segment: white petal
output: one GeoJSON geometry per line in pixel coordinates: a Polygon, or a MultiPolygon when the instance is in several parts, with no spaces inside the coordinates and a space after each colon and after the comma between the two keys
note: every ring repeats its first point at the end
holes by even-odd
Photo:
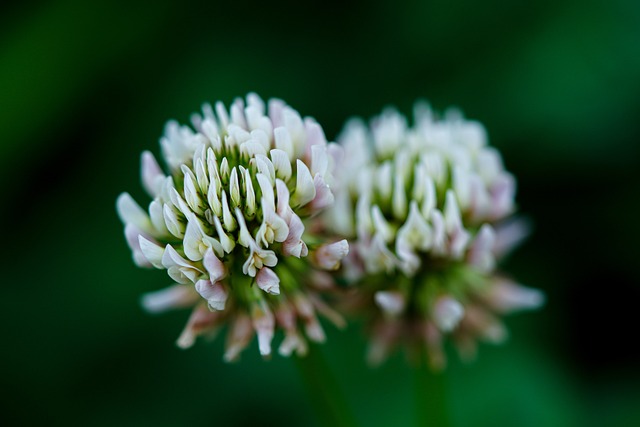
{"type": "Polygon", "coordinates": [[[228,204],[226,192],[223,189],[222,196],[222,200],[221,200],[223,215],[223,221],[224,227],[227,231],[231,232],[235,230],[237,226],[236,222],[232,215],[228,204]]]}
{"type": "Polygon", "coordinates": [[[448,233],[451,233],[458,229],[462,227],[462,221],[460,211],[456,199],[455,194],[452,190],[448,190],[446,194],[446,198],[445,202],[444,211],[445,228],[448,233]]]}
{"type": "Polygon", "coordinates": [[[155,233],[149,217],[145,211],[140,207],[128,193],[123,193],[118,197],[116,205],[118,214],[121,220],[125,224],[130,223],[134,225],[139,229],[152,235],[155,233]]]}
{"type": "Polygon", "coordinates": [[[394,176],[394,185],[392,206],[392,210],[394,215],[396,219],[402,220],[406,218],[407,210],[407,201],[405,187],[404,178],[401,173],[396,172],[394,176]]]}
{"type": "Polygon", "coordinates": [[[494,256],[492,251],[495,243],[495,233],[489,224],[483,224],[472,243],[468,253],[467,259],[469,264],[483,271],[487,272],[493,269],[495,261],[494,256]]]}
{"type": "Polygon", "coordinates": [[[311,173],[314,177],[317,174],[323,175],[327,172],[328,164],[328,156],[327,151],[325,146],[319,145],[312,145],[311,148],[311,173]]]}
{"type": "Polygon", "coordinates": [[[229,179],[230,171],[229,163],[226,157],[224,157],[221,162],[220,164],[219,173],[221,179],[227,180],[229,179]]]}
{"type": "Polygon", "coordinates": [[[290,135],[293,145],[294,155],[296,158],[300,157],[304,154],[305,144],[305,131],[303,122],[298,112],[287,106],[283,109],[283,116],[284,124],[290,135]]]}
{"type": "Polygon", "coordinates": [[[265,155],[258,154],[255,159],[257,168],[259,173],[262,173],[267,176],[272,184],[272,186],[275,181],[276,176],[275,173],[275,168],[271,160],[265,155]]]}
{"type": "Polygon", "coordinates": [[[244,112],[244,103],[242,99],[236,98],[230,108],[231,123],[228,128],[230,128],[234,125],[238,126],[244,129],[248,127],[245,119],[244,112]]]}
{"type": "Polygon", "coordinates": [[[284,127],[278,127],[274,129],[274,135],[275,145],[277,149],[284,151],[287,155],[291,162],[294,158],[294,148],[292,140],[288,130],[284,127]]]}
{"type": "Polygon", "coordinates": [[[252,158],[258,155],[265,155],[267,152],[262,144],[252,139],[244,142],[240,145],[240,152],[246,156],[246,158],[252,158]]]}
{"type": "Polygon", "coordinates": [[[247,228],[245,220],[243,215],[239,208],[236,208],[235,212],[238,223],[239,228],[238,239],[238,243],[244,247],[248,248],[256,244],[252,237],[247,228]]]}
{"type": "Polygon", "coordinates": [[[167,204],[164,204],[163,209],[163,217],[168,230],[172,235],[178,238],[182,239],[184,236],[184,227],[180,221],[179,221],[177,216],[173,209],[167,204]]]}
{"type": "Polygon", "coordinates": [[[146,259],[155,267],[159,269],[163,269],[162,260],[165,250],[164,248],[152,242],[141,235],[139,235],[138,238],[140,249],[146,259]]]}
{"type": "Polygon", "coordinates": [[[187,171],[189,172],[184,174],[184,193],[186,201],[192,211],[201,214],[203,213],[202,206],[201,208],[202,203],[198,193],[195,186],[191,171],[187,171]]]}
{"type": "Polygon", "coordinates": [[[163,211],[163,206],[161,202],[156,199],[150,203],[149,208],[149,212],[151,221],[155,229],[160,235],[164,235],[168,234],[168,230],[165,223],[163,211]]]}
{"type": "Polygon", "coordinates": [[[376,174],[376,186],[379,192],[380,196],[382,200],[387,201],[391,198],[393,187],[392,168],[392,164],[390,161],[386,161],[377,168],[376,174]]]}
{"type": "Polygon", "coordinates": [[[235,246],[235,242],[226,234],[222,227],[222,224],[217,216],[213,218],[214,225],[219,238],[220,243],[225,253],[231,253],[235,246]]]}
{"type": "Polygon", "coordinates": [[[220,193],[216,189],[216,185],[211,184],[209,187],[207,194],[207,199],[208,203],[211,208],[214,215],[218,217],[222,215],[222,205],[218,194],[220,193]]]}
{"type": "Polygon", "coordinates": [[[375,232],[381,236],[384,242],[388,243],[392,241],[394,237],[394,233],[391,226],[378,206],[374,205],[371,210],[375,232]]]}
{"type": "Polygon", "coordinates": [[[285,222],[289,223],[291,218],[292,211],[290,205],[289,206],[290,194],[288,188],[282,180],[278,179],[276,180],[277,202],[277,212],[279,216],[285,220],[285,222]]]}
{"type": "Polygon", "coordinates": [[[444,220],[442,213],[437,209],[431,210],[431,222],[433,226],[433,249],[435,253],[440,254],[445,253],[446,249],[446,236],[444,220]]]}
{"type": "Polygon", "coordinates": [[[275,197],[273,188],[273,184],[266,175],[260,173],[256,173],[256,178],[262,193],[262,199],[266,201],[273,210],[275,210],[275,197]]]}
{"type": "Polygon", "coordinates": [[[255,214],[257,207],[256,202],[256,198],[250,173],[248,169],[245,169],[243,173],[245,188],[245,206],[246,210],[245,214],[250,218],[255,214]]]}
{"type": "Polygon", "coordinates": [[[421,207],[422,214],[427,218],[429,218],[431,214],[432,210],[436,209],[436,192],[435,185],[433,180],[430,176],[426,176],[424,183],[424,196],[421,207]]]}
{"type": "Polygon", "coordinates": [[[226,130],[228,126],[229,122],[229,117],[226,109],[223,103],[219,101],[215,103],[215,107],[216,115],[221,126],[222,130],[226,130]]]}
{"type": "Polygon", "coordinates": [[[288,182],[292,175],[292,170],[291,163],[288,156],[286,152],[280,149],[274,149],[270,151],[271,160],[273,164],[275,171],[276,177],[288,182]]]}
{"type": "Polygon", "coordinates": [[[202,248],[203,250],[203,233],[199,226],[196,223],[197,220],[190,220],[187,225],[183,242],[185,255],[192,261],[198,261],[202,259],[203,255],[202,248]]]}
{"type": "Polygon", "coordinates": [[[314,182],[309,170],[307,166],[301,160],[297,159],[297,166],[296,189],[292,196],[291,201],[294,206],[300,207],[305,205],[314,199],[316,194],[314,182]]]}
{"type": "Polygon", "coordinates": [[[230,176],[229,191],[232,205],[231,208],[236,208],[234,207],[240,206],[241,200],[241,196],[237,168],[233,167],[230,176]]]}

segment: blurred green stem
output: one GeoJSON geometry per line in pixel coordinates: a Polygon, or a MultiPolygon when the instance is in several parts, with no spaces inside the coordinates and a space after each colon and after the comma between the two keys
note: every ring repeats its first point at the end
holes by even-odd
{"type": "Polygon", "coordinates": [[[297,357],[296,360],[298,368],[305,384],[312,403],[316,410],[322,425],[334,427],[353,427],[357,426],[356,420],[351,411],[348,404],[323,355],[319,346],[312,345],[309,350],[308,354],[304,357],[297,357]]]}
{"type": "Polygon", "coordinates": [[[447,397],[446,376],[444,372],[435,372],[423,361],[420,366],[415,368],[415,403],[417,411],[417,426],[424,427],[450,427],[451,425],[448,412],[447,397]]]}

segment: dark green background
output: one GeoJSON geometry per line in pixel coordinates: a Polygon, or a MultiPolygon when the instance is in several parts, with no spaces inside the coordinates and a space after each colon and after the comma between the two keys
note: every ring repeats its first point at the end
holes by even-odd
{"type": "MultiPolygon", "coordinates": [[[[482,346],[476,364],[461,365],[453,353],[449,371],[449,405],[456,426],[640,426],[638,326],[639,280],[638,257],[640,101],[640,3],[633,1],[419,1],[357,2],[332,6],[325,2],[225,3],[65,1],[0,6],[0,188],[2,196],[3,253],[0,310],[3,316],[1,417],[14,425],[160,426],[164,425],[295,426],[319,425],[292,361],[278,357],[263,363],[254,344],[237,365],[221,363],[222,339],[181,352],[173,345],[188,313],[148,316],[139,307],[139,294],[169,284],[164,272],[140,270],[133,265],[115,211],[115,197],[124,190],[145,201],[139,181],[139,153],[146,148],[158,152],[158,141],[167,118],[186,120],[205,100],[226,102],[254,90],[264,98],[276,96],[322,123],[329,138],[334,138],[350,115],[372,116],[391,103],[407,114],[416,98],[427,98],[438,110],[454,104],[487,126],[492,144],[502,150],[507,166],[519,179],[518,203],[535,224],[535,234],[504,266],[525,283],[545,290],[549,302],[543,310],[510,317],[511,340],[501,347],[482,346]]],[[[362,364],[365,341],[357,324],[341,334],[327,326],[330,341],[322,349],[363,426],[411,425],[415,412],[412,373],[399,353],[380,369],[370,370],[362,364]]]]}

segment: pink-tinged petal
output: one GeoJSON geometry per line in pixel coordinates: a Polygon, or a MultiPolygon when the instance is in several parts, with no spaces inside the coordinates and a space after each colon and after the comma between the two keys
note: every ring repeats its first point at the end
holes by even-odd
{"type": "Polygon", "coordinates": [[[405,309],[406,305],[406,298],[403,293],[396,291],[379,291],[374,294],[374,299],[376,303],[383,311],[386,314],[393,317],[400,315],[405,309]]]}
{"type": "Polygon", "coordinates": [[[216,256],[211,248],[208,248],[204,256],[203,260],[203,264],[209,275],[211,281],[216,282],[222,279],[226,276],[226,269],[223,263],[216,256]]]}
{"type": "Polygon", "coordinates": [[[191,347],[195,342],[196,338],[204,333],[215,333],[221,320],[221,316],[219,312],[210,312],[203,304],[194,309],[190,317],[186,326],[177,340],[178,347],[185,349],[191,347]]]}
{"type": "Polygon", "coordinates": [[[314,315],[314,317],[306,320],[304,324],[305,332],[311,341],[318,343],[324,343],[326,340],[326,336],[324,331],[318,319],[314,315]]]}
{"type": "Polygon", "coordinates": [[[275,320],[273,314],[266,303],[263,300],[262,303],[254,305],[251,312],[253,327],[257,333],[260,353],[263,357],[271,355],[271,342],[274,336],[275,320]]]}
{"type": "Polygon", "coordinates": [[[278,351],[279,354],[284,357],[288,357],[295,351],[297,355],[301,357],[307,354],[308,348],[306,341],[300,335],[296,330],[286,330],[285,333],[285,339],[282,341],[278,351]]]}
{"type": "Polygon", "coordinates": [[[253,335],[254,331],[252,324],[251,319],[247,314],[239,313],[232,322],[227,336],[227,340],[224,357],[225,361],[229,362],[237,360],[238,357],[241,351],[247,347],[253,335]]]}
{"type": "Polygon", "coordinates": [[[193,268],[193,265],[186,260],[169,244],[168,244],[165,249],[162,260],[162,263],[165,268],[169,268],[173,266],[193,268]]]}
{"type": "Polygon", "coordinates": [[[209,309],[219,311],[224,310],[226,302],[228,298],[228,293],[224,286],[219,282],[213,283],[209,280],[199,280],[195,285],[196,290],[208,303],[209,309]]]}
{"type": "Polygon", "coordinates": [[[320,268],[327,270],[335,270],[339,268],[341,260],[346,257],[349,251],[349,246],[346,239],[329,244],[321,245],[314,253],[313,259],[320,268]]]}
{"type": "Polygon", "coordinates": [[[409,242],[409,238],[408,233],[398,233],[398,236],[396,240],[396,254],[400,261],[399,268],[408,276],[413,276],[419,268],[421,263],[420,259],[417,255],[409,242]]]}
{"type": "Polygon", "coordinates": [[[467,255],[467,260],[469,264],[484,272],[490,271],[493,269],[495,262],[494,256],[492,251],[495,243],[495,233],[489,224],[483,224],[472,243],[467,255]]]}
{"type": "Polygon", "coordinates": [[[283,243],[283,253],[287,256],[291,255],[299,258],[308,255],[308,250],[306,244],[301,239],[304,230],[304,226],[300,218],[293,212],[289,224],[289,233],[287,238],[283,243]]]}
{"type": "Polygon", "coordinates": [[[152,197],[156,197],[159,193],[165,176],[152,153],[148,151],[143,151],[141,158],[141,169],[143,185],[148,194],[152,197]]]}
{"type": "Polygon", "coordinates": [[[491,188],[491,199],[493,208],[492,211],[492,220],[500,219],[511,213],[514,207],[514,200],[516,188],[516,183],[514,178],[510,174],[504,173],[498,177],[491,188]]]}
{"type": "Polygon", "coordinates": [[[333,204],[335,199],[333,193],[330,188],[325,181],[323,176],[317,174],[314,178],[315,193],[315,197],[311,203],[312,209],[319,211],[324,209],[329,206],[333,204]]]}
{"type": "Polygon", "coordinates": [[[161,313],[173,309],[189,307],[196,303],[198,299],[198,295],[193,290],[190,286],[180,285],[174,285],[158,291],[147,293],[142,296],[141,303],[144,309],[151,313],[161,313]]]}
{"type": "Polygon", "coordinates": [[[280,288],[279,286],[280,280],[276,273],[272,270],[266,267],[262,267],[259,271],[256,276],[256,282],[259,288],[266,292],[270,294],[276,295],[280,294],[280,288]]]}
{"type": "Polygon", "coordinates": [[[539,308],[544,304],[545,298],[544,293],[538,290],[516,284],[506,279],[500,279],[493,283],[490,288],[488,293],[484,298],[489,305],[495,310],[502,313],[507,313],[520,310],[535,309],[539,308]]]}
{"type": "Polygon", "coordinates": [[[449,332],[455,329],[464,316],[465,310],[461,303],[449,296],[441,296],[436,301],[433,308],[432,317],[438,328],[444,332],[449,332]]]}
{"type": "Polygon", "coordinates": [[[516,218],[498,224],[495,229],[495,243],[493,249],[494,253],[497,258],[501,258],[507,255],[517,247],[528,237],[531,232],[531,225],[529,221],[521,218],[516,218]]]}

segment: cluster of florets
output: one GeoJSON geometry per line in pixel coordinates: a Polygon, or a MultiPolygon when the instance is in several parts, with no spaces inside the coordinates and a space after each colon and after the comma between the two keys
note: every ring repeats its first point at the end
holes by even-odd
{"type": "Polygon", "coordinates": [[[169,121],[160,142],[164,161],[168,169],[167,175],[149,151],[142,154],[142,176],[145,189],[153,199],[146,212],[125,192],[118,198],[117,206],[135,262],[138,266],[165,269],[176,284],[166,289],[145,296],[142,303],[150,311],[156,312],[179,307],[195,307],[178,343],[182,347],[190,347],[198,335],[213,335],[225,322],[230,325],[225,356],[226,360],[234,360],[257,332],[260,353],[265,356],[271,355],[271,344],[276,328],[282,328],[285,337],[279,348],[280,354],[305,353],[308,345],[300,330],[301,326],[309,339],[320,342],[324,340],[324,333],[315,313],[320,312],[340,326],[343,319],[325,304],[318,292],[331,287],[331,279],[324,270],[336,270],[348,252],[347,240],[327,242],[325,238],[305,230],[305,220],[318,214],[334,202],[332,169],[341,150],[336,144],[327,143],[321,127],[311,118],[302,119],[297,112],[279,100],[273,98],[267,105],[256,95],[250,94],[245,102],[237,98],[228,112],[221,103],[203,106],[202,115],[192,116],[192,128],[169,121]]]}
{"type": "Polygon", "coordinates": [[[369,126],[357,119],[348,123],[337,144],[327,142],[321,127],[313,119],[305,118],[279,100],[271,99],[267,105],[252,93],[245,101],[237,98],[228,112],[221,103],[203,106],[202,114],[192,116],[192,128],[169,121],[160,142],[167,174],[149,151],[142,154],[142,184],[153,199],[146,212],[125,192],[116,203],[136,265],[165,269],[175,285],[144,296],[143,305],[151,312],[192,306],[192,314],[177,344],[189,348],[199,335],[214,335],[224,325],[229,324],[225,360],[235,360],[257,332],[260,354],[269,357],[276,330],[285,332],[278,351],[283,355],[306,353],[308,339],[321,343],[325,336],[316,314],[320,313],[340,327],[345,321],[322,297],[335,292],[338,277],[354,285],[351,293],[342,294],[342,307],[370,316],[372,334],[369,359],[372,364],[382,362],[393,348],[401,344],[410,351],[424,348],[432,368],[444,368],[443,338],[451,335],[464,357],[473,355],[478,339],[501,342],[507,334],[498,316],[513,310],[538,307],[544,300],[541,292],[521,286],[496,271],[496,262],[527,234],[522,222],[514,217],[515,178],[505,170],[499,152],[489,146],[483,126],[452,110],[439,120],[424,103],[416,105],[414,126],[409,127],[406,118],[392,109],[373,119],[369,126]]]}
{"type": "Polygon", "coordinates": [[[496,314],[516,309],[537,307],[542,301],[542,295],[537,291],[520,286],[494,272],[496,261],[525,235],[520,222],[506,221],[514,212],[515,179],[504,168],[499,152],[487,145],[485,131],[480,123],[465,120],[455,111],[448,112],[443,119],[436,119],[426,103],[415,107],[415,124],[410,128],[404,116],[393,110],[388,110],[372,120],[370,126],[356,119],[348,123],[338,141],[344,147],[344,165],[336,176],[335,204],[325,217],[327,226],[337,234],[348,237],[352,250],[344,264],[345,276],[357,286],[353,305],[370,313],[373,320],[369,359],[373,364],[382,361],[397,344],[403,343],[414,349],[425,347],[432,367],[441,368],[446,364],[441,342],[445,334],[451,334],[465,356],[473,354],[477,338],[498,342],[505,338],[505,330],[496,314]]]}

